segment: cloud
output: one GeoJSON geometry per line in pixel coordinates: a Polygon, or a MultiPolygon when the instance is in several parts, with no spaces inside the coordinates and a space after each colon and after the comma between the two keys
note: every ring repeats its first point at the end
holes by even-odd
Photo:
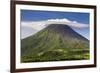
{"type": "Polygon", "coordinates": [[[37,21],[25,22],[21,22],[22,27],[23,26],[32,28],[38,31],[48,26],[49,25],[54,24],[52,25],[56,24],[60,24],[67,25],[73,28],[79,28],[77,29],[88,28],[90,26],[87,24],[80,23],[76,21],[72,21],[65,18],[61,19],[50,19],[41,21],[37,21]]]}
{"type": "Polygon", "coordinates": [[[21,22],[21,26],[24,27],[29,27],[34,29],[35,30],[40,30],[46,27],[46,24],[44,22],[40,21],[38,22],[21,22]]]}
{"type": "Polygon", "coordinates": [[[71,21],[65,18],[61,19],[49,19],[46,21],[55,22],[71,22],[71,21]]]}

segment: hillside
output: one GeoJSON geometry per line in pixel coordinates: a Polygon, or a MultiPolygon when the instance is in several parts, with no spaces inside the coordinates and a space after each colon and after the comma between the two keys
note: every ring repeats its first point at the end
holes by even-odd
{"type": "Polygon", "coordinates": [[[60,24],[52,24],[50,25],[37,33],[36,34],[21,40],[21,62],[35,62],[50,61],[54,61],[69,60],[78,60],[89,59],[89,40],[88,40],[76,32],[70,27],[66,25],[60,24]]]}

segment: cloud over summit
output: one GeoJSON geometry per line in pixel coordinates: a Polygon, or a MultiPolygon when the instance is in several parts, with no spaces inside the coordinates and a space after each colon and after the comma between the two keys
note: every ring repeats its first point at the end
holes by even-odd
{"type": "Polygon", "coordinates": [[[89,27],[88,24],[80,23],[76,21],[72,21],[68,19],[64,18],[62,19],[51,19],[39,21],[35,21],[25,22],[21,22],[21,26],[30,27],[37,30],[40,30],[48,26],[49,25],[60,24],[67,25],[73,28],[81,29],[84,28],[88,28],[89,27]]]}

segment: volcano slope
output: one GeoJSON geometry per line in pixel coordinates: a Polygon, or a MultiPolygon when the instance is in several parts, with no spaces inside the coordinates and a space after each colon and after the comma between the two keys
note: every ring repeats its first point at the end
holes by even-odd
{"type": "Polygon", "coordinates": [[[89,40],[85,38],[81,35],[76,32],[70,27],[68,25],[58,24],[53,24],[51,25],[50,25],[33,35],[24,39],[21,40],[21,62],[40,62],[53,61],[57,61],[72,60],[84,60],[89,59],[89,40]]]}

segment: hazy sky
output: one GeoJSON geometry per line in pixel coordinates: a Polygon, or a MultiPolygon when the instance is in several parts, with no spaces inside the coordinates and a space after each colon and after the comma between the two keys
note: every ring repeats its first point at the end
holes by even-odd
{"type": "MultiPolygon", "coordinates": [[[[30,10],[21,10],[21,22],[25,22],[23,23],[28,22],[34,22],[43,21],[51,19],[67,19],[73,22],[75,22],[85,24],[89,26],[89,13],[85,13],[73,12],[65,12],[51,11],[44,11],[30,10]]],[[[32,31],[32,29],[26,28],[22,26],[21,29],[21,37],[23,38],[27,36],[28,35],[32,34],[32,32],[34,33],[37,31],[35,30],[34,32],[34,28],[32,31]]],[[[86,38],[89,39],[89,27],[87,28],[80,29],[74,28],[73,29],[82,35],[86,38]]],[[[38,24],[34,24],[32,25],[36,25],[38,24]]],[[[23,25],[25,24],[20,24],[23,25]]],[[[75,25],[77,25],[76,23],[75,25]]]]}

